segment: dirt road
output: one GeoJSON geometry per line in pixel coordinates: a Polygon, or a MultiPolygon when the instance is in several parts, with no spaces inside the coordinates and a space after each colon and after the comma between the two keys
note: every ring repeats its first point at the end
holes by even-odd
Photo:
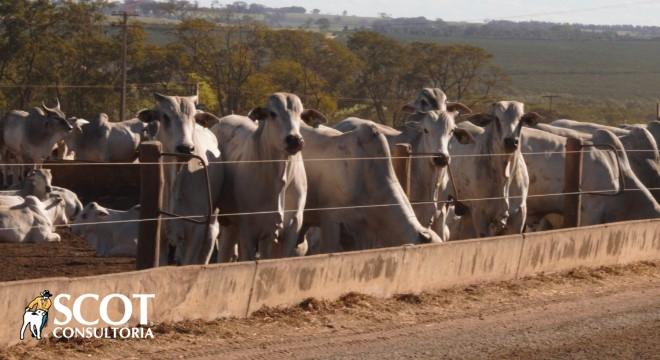
{"type": "Polygon", "coordinates": [[[508,282],[452,289],[424,295],[402,295],[384,301],[352,293],[333,303],[310,300],[290,309],[265,309],[248,319],[228,319],[209,323],[193,322],[156,327],[156,339],[145,341],[96,340],[82,343],[49,342],[34,348],[23,346],[14,347],[0,357],[17,358],[28,355],[39,358],[48,358],[56,355],[68,358],[86,358],[91,355],[101,358],[216,359],[328,359],[473,358],[660,358],[660,261],[623,267],[608,267],[595,270],[578,270],[563,274],[537,277],[508,282]]]}

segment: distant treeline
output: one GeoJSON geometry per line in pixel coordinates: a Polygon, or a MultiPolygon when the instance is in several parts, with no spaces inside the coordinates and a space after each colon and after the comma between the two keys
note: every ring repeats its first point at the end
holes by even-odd
{"type": "MultiPolygon", "coordinates": [[[[366,18],[361,26],[381,33],[396,35],[490,38],[548,40],[617,40],[640,39],[660,39],[660,26],[609,25],[593,25],[538,22],[489,21],[485,23],[468,23],[446,22],[441,19],[429,20],[424,17],[410,18],[366,18]]],[[[180,19],[185,17],[206,15],[214,13],[218,16],[229,13],[238,16],[263,15],[264,20],[271,25],[278,25],[278,17],[286,14],[321,14],[319,9],[307,9],[301,6],[271,7],[256,3],[238,1],[221,6],[219,1],[213,1],[211,7],[201,7],[195,1],[177,0],[162,1],[146,0],[126,0],[122,2],[112,2],[107,10],[108,14],[115,9],[122,7],[136,12],[143,16],[180,19]]],[[[346,11],[342,15],[348,15],[346,11]]]]}
{"type": "Polygon", "coordinates": [[[372,22],[372,29],[383,34],[425,36],[480,38],[530,39],[535,40],[614,40],[637,39],[660,39],[660,27],[623,25],[608,26],[602,25],[562,24],[546,22],[530,22],[490,21],[484,24],[464,23],[451,23],[440,20],[430,21],[421,16],[417,18],[404,18],[382,19],[372,22]]]}
{"type": "MultiPolygon", "coordinates": [[[[473,101],[490,99],[497,88],[506,82],[506,74],[492,63],[492,55],[480,48],[467,45],[444,46],[431,43],[404,43],[374,32],[356,31],[340,41],[321,33],[299,30],[272,30],[257,22],[237,20],[229,24],[191,17],[169,27],[170,40],[163,44],[149,42],[140,22],[131,23],[128,33],[128,83],[132,84],[128,99],[129,113],[153,104],[152,91],[189,96],[195,89],[181,84],[198,83],[201,103],[219,116],[234,113],[244,114],[276,90],[299,94],[307,106],[316,108],[335,118],[354,115],[390,124],[401,118],[397,111],[424,86],[442,87],[453,100],[473,101]]],[[[24,109],[58,97],[68,115],[86,118],[105,111],[116,120],[121,74],[121,35],[118,28],[109,26],[104,13],[108,10],[106,1],[65,2],[55,3],[45,0],[0,2],[0,110],[24,109]]]]}

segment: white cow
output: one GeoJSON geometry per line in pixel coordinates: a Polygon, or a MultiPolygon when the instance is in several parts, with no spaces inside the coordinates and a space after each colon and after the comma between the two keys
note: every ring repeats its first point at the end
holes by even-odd
{"type": "Polygon", "coordinates": [[[304,144],[303,137],[300,132],[300,125],[303,120],[324,119],[317,111],[303,108],[302,102],[295,94],[276,93],[270,96],[265,107],[260,107],[251,111],[249,117],[233,115],[222,118],[212,129],[220,142],[222,160],[232,162],[223,165],[225,169],[221,199],[223,212],[246,214],[224,218],[220,244],[221,248],[221,261],[227,261],[231,256],[234,245],[239,244],[239,260],[254,260],[258,250],[261,259],[276,256],[293,256],[301,228],[307,189],[307,180],[301,154],[304,144]],[[275,254],[272,249],[276,239],[279,239],[275,254]]]}
{"type": "Polygon", "coordinates": [[[335,129],[323,126],[316,128],[306,125],[301,126],[301,132],[306,142],[304,153],[308,181],[307,204],[304,218],[305,228],[316,227],[320,228],[319,244],[310,244],[311,253],[320,252],[326,253],[442,241],[436,233],[420,224],[394,172],[390,158],[389,144],[377,126],[369,123],[362,123],[350,132],[342,133],[335,129]]]}
{"type": "MultiPolygon", "coordinates": [[[[57,106],[51,109],[44,104],[40,108],[36,107],[28,112],[17,110],[10,111],[0,123],[0,150],[5,163],[11,159],[17,163],[41,163],[51,155],[56,144],[72,131],[72,127],[66,119],[65,114],[61,111],[58,100],[57,106]]],[[[15,184],[22,179],[23,171],[21,166],[10,166],[14,177],[11,183],[15,184]]],[[[8,184],[8,170],[3,175],[4,183],[8,184]]]]}
{"type": "Polygon", "coordinates": [[[562,119],[551,122],[553,126],[565,128],[582,132],[588,134],[590,139],[597,130],[607,130],[618,136],[623,145],[632,169],[645,186],[649,188],[657,201],[660,200],[660,155],[656,141],[650,131],[641,126],[630,126],[625,129],[599,124],[562,119]]]}
{"type": "Polygon", "coordinates": [[[106,208],[95,202],[91,202],[85,206],[82,211],[71,224],[72,232],[86,240],[88,245],[96,251],[96,255],[106,257],[121,256],[132,257],[136,256],[139,224],[137,221],[140,217],[140,210],[139,205],[134,206],[126,211],[117,210],[106,208]]]}
{"type": "Polygon", "coordinates": [[[43,321],[43,317],[47,315],[46,311],[38,309],[34,311],[26,308],[23,318],[23,323],[20,332],[20,340],[24,340],[25,329],[28,329],[33,337],[36,337],[37,341],[42,339],[41,332],[41,326],[43,321]]]}
{"type": "MultiPolygon", "coordinates": [[[[151,109],[146,109],[139,112],[138,118],[148,124],[148,132],[155,133],[149,137],[162,142],[163,152],[169,153],[192,154],[200,156],[204,162],[208,164],[207,151],[200,151],[201,147],[199,144],[211,142],[214,137],[213,133],[197,123],[196,118],[207,116],[206,113],[196,110],[197,96],[182,97],[178,96],[169,96],[155,93],[155,107],[151,109]]],[[[164,172],[163,209],[172,213],[174,205],[173,199],[174,193],[174,185],[177,174],[181,168],[182,164],[166,164],[164,172]]],[[[172,233],[168,230],[168,221],[163,224],[161,240],[161,252],[159,262],[166,265],[170,259],[170,249],[168,245],[173,245],[175,241],[168,236],[172,233]]],[[[164,162],[177,162],[173,157],[167,157],[164,162]]],[[[214,157],[219,157],[219,150],[212,150],[214,157]]],[[[178,160],[188,160],[182,157],[178,160]]]]}
{"type": "Polygon", "coordinates": [[[6,197],[2,197],[0,201],[0,242],[19,243],[35,243],[60,241],[60,236],[54,232],[52,221],[44,203],[34,196],[28,196],[24,198],[18,197],[22,201],[17,204],[13,202],[8,203],[4,201],[6,197]]]}
{"type": "Polygon", "coordinates": [[[65,138],[66,147],[68,152],[65,158],[87,161],[110,162],[133,162],[137,157],[137,148],[144,137],[147,124],[138,119],[133,119],[120,122],[110,122],[108,116],[103,112],[91,121],[76,118],[73,132],[65,138]]]}
{"type": "Polygon", "coordinates": [[[335,128],[343,132],[354,130],[361,124],[371,124],[387,137],[391,152],[396,144],[405,143],[411,145],[412,155],[410,180],[411,184],[409,197],[416,215],[421,224],[427,227],[431,226],[436,216],[437,208],[435,201],[438,200],[440,183],[446,183],[446,167],[450,162],[450,158],[448,146],[456,127],[456,120],[459,115],[459,111],[470,112],[469,108],[461,104],[442,104],[446,110],[434,110],[424,106],[427,100],[417,100],[425,110],[418,110],[411,114],[403,129],[397,130],[390,127],[354,117],[348,118],[337,124],[335,128]]]}
{"type": "MultiPolygon", "coordinates": [[[[536,228],[536,224],[543,223],[551,215],[564,214],[564,197],[560,195],[545,196],[551,194],[562,194],[566,180],[564,176],[566,136],[581,138],[585,144],[613,145],[618,149],[622,148],[619,140],[609,138],[610,132],[597,131],[599,138],[595,139],[590,135],[572,130],[539,123],[535,129],[524,128],[522,139],[522,149],[530,176],[530,195],[545,195],[540,197],[531,196],[528,200],[528,224],[536,228]]],[[[582,160],[583,166],[582,171],[583,175],[580,187],[584,192],[599,193],[595,195],[582,195],[582,225],[592,225],[610,221],[640,218],[644,215],[630,215],[620,212],[619,208],[626,208],[630,202],[637,203],[642,210],[642,214],[652,214],[655,201],[640,194],[649,192],[639,181],[627,163],[627,157],[623,157],[624,153],[619,154],[619,161],[615,158],[615,154],[607,148],[587,146],[583,150],[582,160]],[[626,190],[619,195],[614,196],[621,187],[620,173],[624,175],[626,190]]],[[[553,227],[560,225],[555,221],[553,227]]]]}
{"type": "Polygon", "coordinates": [[[11,195],[24,197],[30,195],[36,196],[38,198],[43,201],[48,197],[48,195],[52,190],[51,181],[52,183],[52,175],[50,169],[31,169],[26,175],[22,182],[12,189],[0,191],[0,195],[4,196],[11,195]]]}
{"type": "MultiPolygon", "coordinates": [[[[207,186],[204,172],[197,159],[190,160],[187,165],[182,167],[176,177],[174,189],[174,213],[186,216],[195,216],[192,220],[203,221],[207,220],[202,215],[215,212],[217,208],[222,208],[220,197],[224,174],[224,166],[219,162],[221,159],[215,155],[219,147],[217,139],[215,136],[206,140],[197,142],[198,151],[206,153],[209,161],[208,170],[211,194],[207,194],[207,186]],[[211,209],[209,209],[208,196],[211,197],[211,209]]],[[[220,228],[217,219],[214,215],[208,229],[204,226],[183,220],[168,220],[171,238],[176,249],[174,257],[175,262],[180,265],[199,264],[209,263],[211,256],[217,245],[217,240],[220,228]]],[[[210,121],[217,118],[209,113],[204,116],[210,121]]]]}
{"type": "MultiPolygon", "coordinates": [[[[453,189],[452,184],[446,184],[445,197],[451,196],[460,200],[468,199],[469,214],[464,215],[462,221],[471,221],[473,230],[451,237],[457,239],[474,236],[482,237],[503,234],[519,233],[523,231],[527,212],[526,200],[529,187],[529,179],[526,166],[519,148],[522,126],[535,122],[540,116],[534,112],[524,113],[524,104],[513,101],[500,101],[492,105],[489,113],[473,115],[469,120],[477,125],[467,122],[460,123],[458,128],[464,130],[456,134],[458,139],[450,142],[450,153],[454,161],[452,168],[457,189],[453,189]]],[[[467,231],[469,227],[461,226],[467,231]]]]}
{"type": "MultiPolygon", "coordinates": [[[[610,222],[654,218],[660,217],[660,206],[649,191],[632,170],[622,143],[614,134],[607,130],[599,130],[594,133],[592,140],[594,144],[608,144],[614,146],[617,150],[616,154],[618,158],[625,184],[625,188],[620,195],[614,196],[583,195],[581,225],[592,225],[610,222]]],[[[611,168],[616,168],[617,165],[611,154],[611,168]]]]}

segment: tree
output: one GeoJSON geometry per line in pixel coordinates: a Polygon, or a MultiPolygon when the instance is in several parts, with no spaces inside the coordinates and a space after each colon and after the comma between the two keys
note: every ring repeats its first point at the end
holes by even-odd
{"type": "Polygon", "coordinates": [[[363,65],[356,79],[356,96],[367,97],[372,101],[378,123],[390,123],[385,111],[388,104],[394,107],[396,102],[395,98],[399,82],[405,73],[404,53],[405,49],[399,42],[373,32],[361,31],[353,34],[348,40],[348,46],[360,59],[363,65]]]}
{"type": "Polygon", "coordinates": [[[316,25],[318,25],[320,30],[325,31],[327,31],[330,27],[330,21],[326,18],[320,18],[315,21],[316,25]]]}
{"type": "Polygon", "coordinates": [[[320,14],[320,10],[318,9],[314,9],[313,8],[312,13],[316,15],[320,14]]]}

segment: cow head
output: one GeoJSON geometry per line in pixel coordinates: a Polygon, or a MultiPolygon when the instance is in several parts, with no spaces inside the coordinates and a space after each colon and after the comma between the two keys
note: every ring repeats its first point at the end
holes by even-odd
{"type": "Polygon", "coordinates": [[[39,198],[44,199],[46,195],[52,191],[52,187],[51,185],[52,179],[52,175],[50,169],[31,169],[28,173],[25,179],[24,189],[25,189],[27,193],[33,194],[39,198]]]}
{"type": "Polygon", "coordinates": [[[477,114],[469,118],[470,121],[480,126],[485,126],[492,124],[495,132],[495,136],[499,139],[505,151],[509,153],[516,151],[519,146],[522,125],[533,125],[542,118],[538,113],[534,112],[524,113],[524,103],[513,101],[500,101],[492,104],[489,112],[484,114],[477,114]]]}
{"type": "Polygon", "coordinates": [[[434,166],[443,167],[447,166],[450,161],[448,146],[452,136],[456,136],[456,120],[460,114],[464,112],[469,113],[471,110],[465,105],[459,103],[456,103],[445,106],[446,110],[442,110],[418,111],[410,116],[406,125],[409,130],[418,132],[421,139],[418,149],[414,149],[415,152],[428,153],[435,153],[431,160],[434,166]]]}
{"type": "Polygon", "coordinates": [[[408,112],[415,112],[419,111],[424,112],[428,112],[434,110],[447,110],[447,96],[440,88],[424,88],[419,93],[417,97],[413,102],[406,105],[405,104],[401,111],[408,112]]]}
{"type": "Polygon", "coordinates": [[[66,119],[66,115],[61,111],[59,99],[55,99],[57,103],[55,107],[49,108],[43,101],[41,108],[44,112],[45,120],[44,125],[49,132],[66,134],[72,131],[73,127],[66,119]]]}
{"type": "Polygon", "coordinates": [[[310,109],[304,110],[302,103],[297,95],[285,93],[276,93],[270,96],[265,107],[259,107],[252,109],[248,115],[252,120],[260,121],[260,127],[266,134],[268,141],[276,148],[281,148],[287,155],[294,155],[303,149],[304,144],[304,140],[300,132],[300,124],[302,120],[309,123],[320,122],[328,122],[323,115],[317,111],[310,109]]]}
{"type": "Polygon", "coordinates": [[[137,117],[146,123],[158,122],[158,130],[156,138],[162,142],[165,152],[175,152],[185,154],[192,154],[195,150],[193,137],[196,120],[195,117],[199,114],[196,108],[197,96],[190,96],[186,97],[176,96],[171,96],[155,93],[154,95],[156,106],[152,109],[141,110],[137,117]]]}

